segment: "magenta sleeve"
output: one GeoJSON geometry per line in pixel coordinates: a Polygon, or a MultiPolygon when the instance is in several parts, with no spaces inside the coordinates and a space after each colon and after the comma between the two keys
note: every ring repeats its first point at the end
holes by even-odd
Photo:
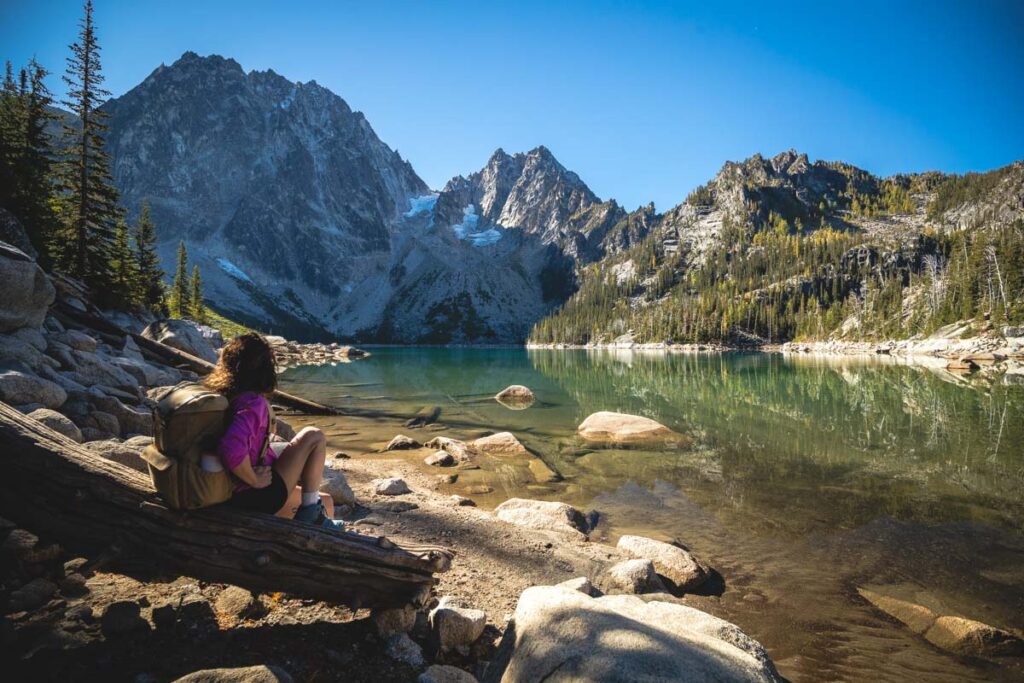
{"type": "Polygon", "coordinates": [[[254,440],[260,433],[261,421],[259,413],[255,406],[250,407],[246,406],[239,409],[235,414],[229,426],[220,441],[218,449],[218,453],[226,468],[233,470],[239,466],[254,451],[254,440]]]}

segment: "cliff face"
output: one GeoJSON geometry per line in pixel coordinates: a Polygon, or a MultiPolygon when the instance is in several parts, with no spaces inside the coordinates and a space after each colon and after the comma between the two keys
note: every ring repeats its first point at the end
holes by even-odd
{"type": "Polygon", "coordinates": [[[359,274],[354,262],[361,257],[387,253],[394,221],[410,207],[410,198],[426,194],[429,190],[408,164],[378,138],[362,114],[352,111],[344,100],[315,83],[293,83],[271,71],[245,73],[234,60],[185,53],[175,64],[158,68],[141,85],[104,105],[111,118],[107,145],[113,159],[113,174],[125,205],[134,213],[143,199],[150,201],[168,266],[178,241],[185,240],[191,255],[202,267],[210,299],[255,321],[271,321],[282,315],[310,328],[328,329],[332,303],[359,274]]]}

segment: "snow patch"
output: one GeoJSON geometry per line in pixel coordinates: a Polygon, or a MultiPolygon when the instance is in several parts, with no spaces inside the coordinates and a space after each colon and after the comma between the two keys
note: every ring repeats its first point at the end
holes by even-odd
{"type": "Polygon", "coordinates": [[[463,220],[461,223],[451,226],[458,240],[469,241],[472,245],[477,247],[490,245],[495,243],[501,239],[502,233],[494,227],[490,229],[478,232],[476,231],[479,221],[479,216],[474,205],[470,204],[465,207],[463,220]]]}
{"type": "Polygon", "coordinates": [[[288,110],[293,102],[295,97],[296,89],[293,85],[293,87],[289,94],[279,103],[279,107],[284,110],[288,110]]]}
{"type": "Polygon", "coordinates": [[[409,199],[410,205],[410,210],[404,213],[404,217],[412,217],[421,213],[433,211],[435,205],[438,199],[439,194],[430,194],[417,197],[413,197],[409,199]]]}
{"type": "Polygon", "coordinates": [[[219,257],[215,260],[222,270],[228,274],[234,277],[254,284],[252,279],[243,271],[229,260],[223,257],[219,257]]]}

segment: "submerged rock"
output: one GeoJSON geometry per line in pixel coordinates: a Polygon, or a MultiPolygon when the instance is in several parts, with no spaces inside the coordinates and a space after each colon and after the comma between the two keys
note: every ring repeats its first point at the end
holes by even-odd
{"type": "Polygon", "coordinates": [[[442,467],[453,466],[456,462],[454,456],[446,451],[442,450],[438,450],[424,459],[424,463],[430,466],[438,466],[442,467]]]}
{"type": "Polygon", "coordinates": [[[629,445],[636,444],[648,444],[680,439],[679,435],[657,421],[641,416],[605,411],[600,411],[587,417],[578,427],[578,434],[586,441],[629,445]]]}
{"type": "Polygon", "coordinates": [[[490,455],[507,457],[514,456],[529,456],[530,454],[523,444],[510,432],[502,432],[479,438],[472,442],[472,446],[481,451],[490,455]]]}
{"type": "Polygon", "coordinates": [[[506,407],[517,410],[521,410],[527,408],[535,402],[535,397],[532,391],[528,388],[522,385],[510,385],[501,391],[495,396],[495,400],[506,407]]]}
{"type": "Polygon", "coordinates": [[[711,681],[776,682],[781,680],[765,649],[733,624],[686,606],[656,601],[647,602],[635,596],[615,595],[593,598],[571,588],[549,586],[529,588],[521,594],[513,620],[484,679],[509,683],[536,681],[711,681]]]}
{"type": "Polygon", "coordinates": [[[687,591],[697,587],[707,579],[710,573],[708,568],[687,551],[669,543],[634,535],[625,535],[619,538],[617,547],[638,558],[651,560],[658,574],[670,580],[678,590],[687,591]]]}
{"type": "Polygon", "coordinates": [[[960,654],[972,656],[1024,656],[1024,641],[1014,634],[980,622],[956,616],[940,616],[924,635],[929,642],[938,647],[960,654]]]}
{"type": "Polygon", "coordinates": [[[423,444],[427,448],[445,451],[449,453],[456,459],[461,462],[470,460],[477,456],[478,452],[475,447],[458,440],[446,437],[439,436],[423,444]]]}

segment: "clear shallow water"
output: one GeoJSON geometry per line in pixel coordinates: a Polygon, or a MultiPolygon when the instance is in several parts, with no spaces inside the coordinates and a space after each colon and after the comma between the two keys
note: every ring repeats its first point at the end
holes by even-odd
{"type": "Polygon", "coordinates": [[[439,408],[439,433],[467,439],[491,431],[511,431],[562,480],[541,482],[527,460],[484,460],[480,471],[463,473],[453,491],[484,482],[496,490],[475,500],[491,506],[513,496],[562,500],[603,513],[597,535],[611,541],[627,531],[681,541],[722,573],[713,595],[688,598],[693,604],[735,621],[768,647],[784,675],[794,680],[1024,680],[1021,660],[973,661],[939,651],[869,606],[855,590],[865,586],[925,604],[940,613],[962,615],[1006,628],[1024,630],[1024,387],[1004,384],[998,375],[964,380],[944,371],[855,358],[786,357],[766,354],[672,355],[633,352],[500,349],[380,349],[367,359],[343,365],[291,369],[282,378],[289,390],[348,409],[372,422],[325,421],[328,431],[357,450],[371,450],[401,431],[427,439],[432,432],[400,427],[417,410],[439,408]],[[576,440],[575,428],[590,412],[614,410],[649,416],[690,437],[687,446],[664,451],[594,450],[576,440]],[[513,412],[490,398],[509,383],[529,385],[539,399],[530,409],[513,412]]]}

